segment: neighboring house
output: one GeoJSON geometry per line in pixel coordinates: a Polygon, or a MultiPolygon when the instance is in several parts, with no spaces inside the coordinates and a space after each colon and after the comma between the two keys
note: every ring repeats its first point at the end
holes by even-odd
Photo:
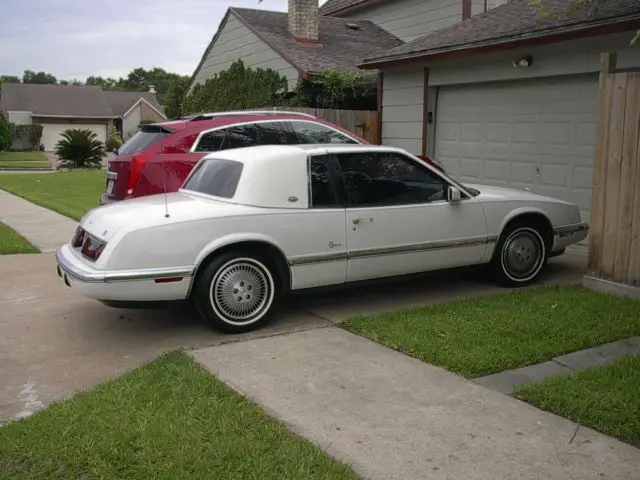
{"type": "MultiPolygon", "coordinates": [[[[13,83],[4,83],[0,89],[0,110],[6,114],[9,121],[18,124],[30,124],[37,123],[43,126],[42,142],[46,151],[52,151],[63,132],[70,128],[90,129],[96,133],[99,140],[105,142],[115,125],[119,130],[135,121],[137,126],[141,120],[158,121],[166,118],[153,92],[103,92],[101,88],[96,86],[50,85],[13,83]]],[[[12,145],[12,148],[21,148],[23,145],[12,145]]]]}
{"type": "Polygon", "coordinates": [[[464,21],[417,38],[382,55],[372,55],[360,65],[365,69],[380,69],[379,80],[382,84],[382,143],[433,156],[441,161],[452,175],[463,182],[474,182],[526,189],[575,202],[588,222],[590,213],[596,131],[600,58],[601,52],[617,52],[617,68],[640,68],[640,42],[634,47],[629,44],[640,24],[640,3],[636,0],[601,0],[599,8],[590,15],[584,10],[572,16],[563,13],[573,4],[572,0],[544,0],[551,18],[545,20],[528,0],[512,0],[505,4],[464,21]]]}
{"type": "Polygon", "coordinates": [[[279,72],[287,77],[289,90],[295,89],[299,78],[306,78],[326,70],[359,71],[357,66],[363,58],[377,54],[404,43],[373,23],[368,21],[318,16],[318,0],[290,0],[288,13],[232,7],[228,9],[191,79],[190,89],[212,77],[217,73],[226,70],[235,61],[241,59],[248,68],[270,68],[279,72]]]}
{"type": "Polygon", "coordinates": [[[122,137],[125,141],[129,138],[136,132],[141,121],[161,121],[166,119],[164,112],[157,99],[155,91],[153,88],[148,92],[114,91],[103,91],[108,103],[114,116],[114,127],[121,133],[122,137]]]}

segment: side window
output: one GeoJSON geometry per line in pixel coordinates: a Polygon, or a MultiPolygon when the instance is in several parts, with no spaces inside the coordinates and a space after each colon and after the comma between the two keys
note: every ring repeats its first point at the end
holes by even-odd
{"type": "Polygon", "coordinates": [[[267,122],[255,124],[257,143],[259,145],[284,145],[288,143],[285,134],[285,125],[281,122],[267,122]]]}
{"type": "Polygon", "coordinates": [[[245,125],[233,126],[226,129],[226,133],[223,137],[220,149],[225,150],[246,147],[254,146],[258,144],[257,139],[257,131],[255,125],[245,125]]]}
{"type": "Polygon", "coordinates": [[[324,155],[317,155],[309,157],[310,197],[310,208],[333,208],[342,207],[336,196],[333,186],[332,169],[329,162],[331,157],[324,155]]]}
{"type": "Polygon", "coordinates": [[[397,205],[423,203],[446,200],[446,181],[425,167],[400,154],[393,152],[364,152],[362,153],[347,153],[337,155],[338,160],[352,206],[374,206],[397,205]]]}
{"type": "Polygon", "coordinates": [[[356,144],[357,142],[339,132],[318,123],[299,121],[289,121],[291,127],[299,144],[331,143],[350,144],[356,144]]]}
{"type": "Polygon", "coordinates": [[[208,132],[202,135],[194,151],[199,152],[214,152],[219,150],[223,140],[226,130],[216,130],[214,131],[208,132]]]}

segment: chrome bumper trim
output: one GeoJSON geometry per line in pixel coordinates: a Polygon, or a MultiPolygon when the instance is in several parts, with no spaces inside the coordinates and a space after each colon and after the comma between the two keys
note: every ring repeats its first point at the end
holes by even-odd
{"type": "Polygon", "coordinates": [[[568,225],[558,226],[553,229],[555,235],[562,237],[570,236],[581,232],[588,231],[590,227],[586,222],[580,222],[582,223],[568,225]]]}
{"type": "Polygon", "coordinates": [[[73,279],[83,283],[107,283],[123,281],[150,280],[173,277],[191,277],[194,272],[194,267],[162,268],[142,270],[120,271],[109,271],[99,272],[84,270],[77,267],[70,263],[63,253],[61,248],[56,250],[56,260],[59,270],[73,279]]]}

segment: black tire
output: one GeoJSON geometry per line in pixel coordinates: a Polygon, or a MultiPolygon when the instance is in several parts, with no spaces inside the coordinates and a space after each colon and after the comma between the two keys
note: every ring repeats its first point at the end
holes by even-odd
{"type": "Polygon", "coordinates": [[[194,288],[193,301],[200,315],[210,326],[224,333],[232,334],[245,332],[263,327],[273,318],[281,299],[281,281],[274,265],[268,258],[255,252],[244,250],[235,250],[218,255],[205,267],[194,288]]]}
{"type": "Polygon", "coordinates": [[[508,226],[503,232],[500,237],[491,263],[491,267],[494,278],[498,284],[508,287],[517,287],[529,285],[536,281],[548,259],[548,250],[542,233],[533,225],[523,222],[519,222],[508,226]]]}

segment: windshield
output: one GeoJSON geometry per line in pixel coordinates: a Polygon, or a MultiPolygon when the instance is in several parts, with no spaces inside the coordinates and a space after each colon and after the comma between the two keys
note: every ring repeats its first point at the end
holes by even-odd
{"type": "Polygon", "coordinates": [[[199,162],[196,166],[184,185],[183,189],[223,198],[233,198],[243,169],[243,164],[239,162],[229,160],[213,159],[207,159],[199,162]]]}

